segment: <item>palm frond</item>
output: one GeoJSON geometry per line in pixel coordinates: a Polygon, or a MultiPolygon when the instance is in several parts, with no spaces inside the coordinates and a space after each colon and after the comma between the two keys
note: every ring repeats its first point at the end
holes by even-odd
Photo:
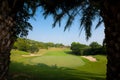
{"type": "MultiPolygon", "coordinates": [[[[17,32],[18,33],[23,34],[20,32],[26,33],[26,34],[23,35],[26,35],[27,34],[27,31],[31,29],[32,29],[30,24],[28,24],[28,20],[34,15],[36,11],[39,6],[42,8],[43,12],[44,19],[45,17],[46,19],[48,15],[52,15],[54,19],[53,28],[55,27],[58,22],[59,26],[61,26],[61,21],[66,19],[66,23],[64,27],[64,32],[66,29],[70,29],[70,28],[72,24],[76,18],[80,20],[81,21],[80,24],[80,30],[81,32],[84,28],[86,35],[86,39],[88,40],[91,35],[91,31],[92,23],[95,19],[97,14],[98,17],[100,11],[98,10],[100,9],[90,4],[89,0],[23,0],[25,1],[21,0],[12,0],[14,1],[15,1],[14,4],[10,2],[11,0],[8,0],[10,3],[12,7],[14,7],[15,11],[14,9],[13,11],[17,12],[16,19],[19,19],[17,20],[16,20],[18,27],[20,31],[17,32]],[[21,23],[24,23],[24,25],[21,25],[21,23]],[[20,23],[19,21],[20,19],[20,23]],[[22,4],[19,4],[20,3],[22,4]]],[[[96,29],[102,22],[102,20],[100,20],[96,26],[96,29]]]]}
{"type": "MultiPolygon", "coordinates": [[[[66,23],[64,28],[64,32],[66,29],[70,29],[71,26],[75,18],[75,17],[79,17],[80,21],[80,33],[84,28],[86,35],[86,39],[88,40],[90,36],[91,38],[91,30],[92,24],[96,17],[99,16],[99,12],[100,12],[98,8],[91,5],[89,1],[90,0],[63,0],[65,1],[61,0],[42,0],[42,4],[41,2],[42,5],[41,5],[44,11],[44,14],[47,14],[43,16],[47,17],[48,15],[52,15],[54,16],[54,20],[53,27],[55,27],[58,22],[60,26],[60,24],[63,19],[65,20],[66,18],[66,23]]],[[[97,26],[98,26],[102,23],[100,22],[102,21],[98,22],[97,26]]]]}
{"type": "Polygon", "coordinates": [[[96,11],[97,13],[97,9],[90,5],[88,5],[83,9],[82,14],[82,15],[80,27],[82,30],[84,28],[86,35],[86,40],[90,39],[88,38],[91,37],[91,31],[92,23],[95,19],[97,14],[96,11]]]}
{"type": "Polygon", "coordinates": [[[65,13],[60,13],[62,14],[55,15],[54,18],[53,29],[55,27],[58,22],[60,27],[61,25],[61,21],[64,16],[65,13]]]}
{"type": "Polygon", "coordinates": [[[99,20],[95,28],[96,29],[103,23],[103,19],[99,18],[99,20]]]}
{"type": "Polygon", "coordinates": [[[8,0],[10,3],[9,3],[11,7],[13,10],[12,12],[17,15],[15,16],[16,18],[16,29],[13,29],[16,31],[14,31],[16,34],[16,36],[22,36],[20,37],[27,36],[28,35],[28,31],[33,29],[32,28],[31,24],[27,21],[31,18],[29,17],[33,17],[36,11],[38,6],[40,6],[39,0],[23,0],[25,1],[21,0],[12,0],[13,2],[10,2],[11,0],[8,0]]]}

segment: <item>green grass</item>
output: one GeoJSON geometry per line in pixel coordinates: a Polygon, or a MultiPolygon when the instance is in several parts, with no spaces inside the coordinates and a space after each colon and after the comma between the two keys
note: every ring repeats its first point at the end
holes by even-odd
{"type": "Polygon", "coordinates": [[[42,56],[36,56],[24,57],[21,55],[28,55],[30,54],[25,52],[14,50],[12,51],[11,60],[10,69],[9,80],[105,80],[106,67],[105,66],[107,61],[105,56],[100,55],[96,55],[93,57],[97,58],[98,61],[96,62],[91,62],[86,59],[79,56],[78,56],[67,54],[71,50],[67,49],[57,49],[53,48],[55,49],[42,50],[36,55],[43,54],[42,56]]]}
{"type": "Polygon", "coordinates": [[[106,72],[106,65],[107,61],[105,56],[99,55],[95,55],[97,56],[93,56],[97,59],[97,62],[91,62],[85,59],[82,60],[87,63],[85,64],[87,65],[84,65],[80,67],[76,68],[81,71],[85,71],[91,73],[100,74],[104,74],[105,76],[106,72]]]}
{"type": "Polygon", "coordinates": [[[54,55],[52,56],[53,55],[50,56],[46,55],[48,56],[43,56],[34,58],[30,60],[31,63],[36,64],[42,63],[50,66],[55,66],[53,65],[60,67],[70,67],[71,68],[72,67],[81,66],[85,64],[83,60],[80,58],[76,56],[69,56],[71,55],[65,56],[57,56],[59,55],[55,56],[54,55]]]}

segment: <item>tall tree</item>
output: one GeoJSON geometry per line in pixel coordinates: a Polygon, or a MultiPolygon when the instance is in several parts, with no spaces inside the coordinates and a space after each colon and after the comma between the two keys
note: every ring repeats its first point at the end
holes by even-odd
{"type": "Polygon", "coordinates": [[[102,46],[96,42],[91,42],[93,43],[89,43],[91,44],[89,45],[92,49],[99,48],[102,46]]]}
{"type": "Polygon", "coordinates": [[[84,29],[86,34],[86,39],[90,39],[89,38],[91,35],[92,22],[97,18],[98,20],[98,25],[97,23],[96,28],[103,22],[104,22],[105,28],[105,39],[104,41],[106,45],[107,55],[108,62],[107,63],[107,80],[119,80],[120,78],[120,68],[119,70],[120,64],[120,34],[119,36],[120,28],[120,0],[115,1],[113,0],[41,0],[42,7],[44,10],[43,16],[44,15],[46,18],[48,15],[52,15],[54,19],[53,27],[58,23],[60,24],[62,19],[66,20],[64,18],[64,17],[67,18],[66,21],[65,30],[70,27],[72,23],[76,17],[79,18],[80,24],[80,28],[81,30],[84,29]]]}
{"type": "Polygon", "coordinates": [[[37,8],[36,8],[39,4],[38,0],[33,0],[35,1],[31,0],[0,0],[0,80],[6,80],[7,76],[8,68],[9,70],[10,56],[10,51],[13,45],[13,44],[17,38],[17,37],[22,36],[26,36],[28,34],[28,30],[31,30],[32,28],[32,27],[29,22],[28,24],[28,19],[33,16],[34,13],[37,8]]]}
{"type": "Polygon", "coordinates": [[[105,26],[105,38],[107,53],[108,60],[107,69],[107,80],[119,80],[120,76],[120,68],[119,70],[120,64],[120,44],[119,46],[120,40],[120,34],[119,36],[120,28],[120,8],[119,6],[120,2],[119,0],[115,1],[111,0],[0,0],[0,80],[6,80],[8,68],[9,68],[10,56],[10,51],[13,44],[19,35],[20,36],[26,36],[28,33],[29,29],[32,29],[32,26],[28,22],[29,18],[33,16],[38,6],[40,6],[42,7],[44,11],[43,15],[46,17],[48,15],[53,15],[55,21],[53,25],[54,26],[58,23],[60,24],[62,19],[66,16],[68,18],[65,26],[65,30],[70,27],[70,26],[75,18],[75,17],[79,17],[80,19],[80,25],[81,30],[84,29],[85,29],[86,35],[87,36],[86,39],[88,39],[91,35],[91,30],[92,22],[95,18],[99,18],[99,21],[96,27],[97,27],[102,23],[100,22],[104,22],[105,26]]]}

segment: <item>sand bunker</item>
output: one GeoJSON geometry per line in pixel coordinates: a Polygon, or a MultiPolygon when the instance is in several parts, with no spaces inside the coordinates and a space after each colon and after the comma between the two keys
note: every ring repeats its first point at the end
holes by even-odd
{"type": "Polygon", "coordinates": [[[23,55],[21,56],[26,57],[37,56],[41,56],[43,54],[31,54],[29,55],[23,55]]]}
{"type": "Polygon", "coordinates": [[[91,56],[81,56],[83,57],[89,60],[89,61],[96,62],[97,61],[96,58],[95,58],[91,56]]]}

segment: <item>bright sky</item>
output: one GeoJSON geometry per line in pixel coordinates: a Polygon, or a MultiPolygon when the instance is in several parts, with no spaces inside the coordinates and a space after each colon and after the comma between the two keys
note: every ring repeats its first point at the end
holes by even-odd
{"type": "MultiPolygon", "coordinates": [[[[33,30],[29,32],[29,36],[28,34],[27,38],[30,39],[42,42],[46,42],[61,43],[65,45],[71,45],[72,42],[78,42],[82,44],[87,44],[88,46],[91,42],[95,41],[99,43],[100,44],[102,44],[104,37],[104,25],[102,24],[99,28],[95,29],[93,28],[92,31],[92,36],[87,42],[86,40],[84,30],[82,32],[80,36],[79,34],[80,30],[79,29],[79,21],[76,20],[71,27],[70,30],[66,30],[64,33],[64,21],[61,25],[61,27],[58,26],[58,25],[54,28],[52,28],[53,19],[50,17],[49,17],[45,20],[43,16],[37,11],[37,12],[33,19],[29,19],[31,20],[29,21],[32,25],[33,26],[33,30]]],[[[93,27],[96,27],[95,26],[96,22],[95,21],[93,27]]]]}

